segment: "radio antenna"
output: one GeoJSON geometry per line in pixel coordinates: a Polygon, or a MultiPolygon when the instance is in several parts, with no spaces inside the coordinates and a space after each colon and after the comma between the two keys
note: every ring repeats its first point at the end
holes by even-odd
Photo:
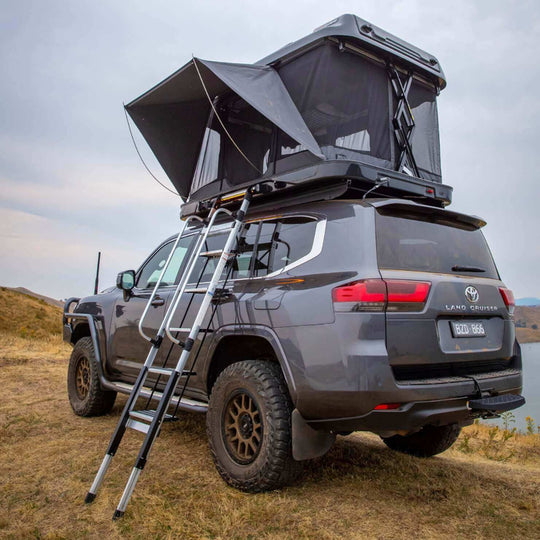
{"type": "Polygon", "coordinates": [[[94,290],[94,295],[98,294],[99,281],[100,263],[101,255],[101,251],[98,252],[97,264],[95,281],[94,290]]]}

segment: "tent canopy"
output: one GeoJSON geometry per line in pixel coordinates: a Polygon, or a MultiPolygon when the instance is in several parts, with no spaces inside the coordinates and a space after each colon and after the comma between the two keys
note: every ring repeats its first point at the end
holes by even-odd
{"type": "Polygon", "coordinates": [[[233,92],[258,113],[281,130],[316,157],[323,158],[321,150],[297,109],[277,72],[271,67],[264,65],[249,65],[208,61],[195,58],[182,68],[158,85],[127,105],[126,109],[146,140],[180,195],[186,199],[192,190],[192,181],[199,153],[212,107],[205,91],[205,86],[211,100],[228,93],[233,92]]]}

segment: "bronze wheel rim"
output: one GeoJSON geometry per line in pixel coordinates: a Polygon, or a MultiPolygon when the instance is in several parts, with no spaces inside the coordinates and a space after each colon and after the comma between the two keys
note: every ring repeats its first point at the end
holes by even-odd
{"type": "Polygon", "coordinates": [[[246,465],[252,463],[258,455],[262,444],[263,426],[260,411],[255,401],[249,393],[240,391],[231,397],[225,409],[224,416],[224,439],[227,450],[231,457],[238,463],[246,465]]]}
{"type": "Polygon", "coordinates": [[[79,398],[83,400],[88,396],[90,388],[90,379],[91,377],[89,360],[85,357],[82,357],[77,364],[76,373],[76,387],[77,393],[79,398]]]}

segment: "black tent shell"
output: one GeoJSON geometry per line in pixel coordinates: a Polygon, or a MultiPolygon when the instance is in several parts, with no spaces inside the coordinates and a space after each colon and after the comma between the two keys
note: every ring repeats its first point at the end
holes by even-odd
{"type": "Polygon", "coordinates": [[[427,78],[436,82],[441,90],[446,87],[446,80],[443,70],[435,56],[389,33],[367,21],[353,14],[344,14],[314,30],[311,34],[287,45],[257,62],[263,64],[274,65],[289,61],[293,57],[303,52],[321,40],[327,38],[340,38],[356,43],[364,49],[370,50],[383,59],[395,62],[405,67],[416,70],[427,78]]]}

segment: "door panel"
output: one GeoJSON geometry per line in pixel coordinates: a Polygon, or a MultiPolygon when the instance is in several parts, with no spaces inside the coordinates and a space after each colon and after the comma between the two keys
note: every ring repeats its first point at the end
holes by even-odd
{"type": "MultiPolygon", "coordinates": [[[[111,323],[111,344],[110,355],[112,368],[121,373],[123,379],[132,380],[138,375],[141,365],[145,361],[152,345],[140,335],[138,328],[141,317],[173,246],[173,242],[169,241],[161,245],[147,260],[137,272],[136,285],[131,294],[122,296],[117,300],[111,323]]],[[[162,322],[187,258],[186,256],[192,244],[193,236],[181,239],[164,274],[160,287],[145,317],[143,327],[144,332],[149,338],[154,338],[162,322]]],[[[162,346],[156,356],[155,365],[163,365],[167,352],[167,347],[162,346]]]]}
{"type": "MultiPolygon", "coordinates": [[[[138,327],[141,316],[151,295],[150,290],[136,292],[126,300],[121,297],[117,301],[113,315],[111,331],[111,350],[112,367],[127,376],[128,380],[136,378],[150,350],[151,344],[140,335],[138,327]]],[[[167,304],[173,289],[160,290],[146,316],[143,326],[144,333],[152,338],[156,335],[158,329],[164,317],[167,304]]],[[[159,360],[163,360],[163,348],[161,348],[156,358],[156,364],[161,365],[159,360]]]]}

